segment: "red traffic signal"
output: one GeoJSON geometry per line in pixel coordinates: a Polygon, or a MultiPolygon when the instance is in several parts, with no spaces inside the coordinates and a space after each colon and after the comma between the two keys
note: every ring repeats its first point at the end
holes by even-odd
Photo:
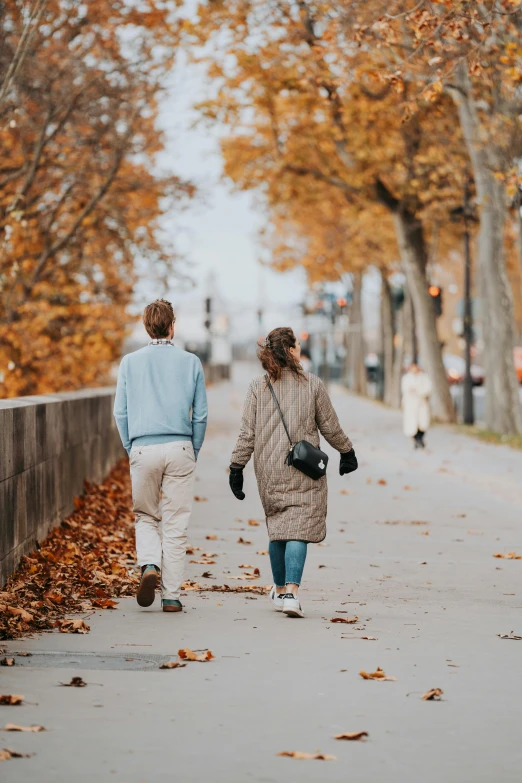
{"type": "Polygon", "coordinates": [[[428,293],[432,299],[435,312],[436,316],[439,317],[442,315],[442,290],[439,286],[431,284],[428,288],[428,293]]]}

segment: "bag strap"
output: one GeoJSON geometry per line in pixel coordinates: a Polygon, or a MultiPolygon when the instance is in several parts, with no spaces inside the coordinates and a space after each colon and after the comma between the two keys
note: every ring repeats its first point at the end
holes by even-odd
{"type": "Polygon", "coordinates": [[[269,378],[268,373],[266,376],[267,384],[271,392],[273,398],[275,402],[285,430],[287,436],[290,444],[291,448],[293,448],[293,443],[291,438],[282,412],[277,398],[269,378]]]}

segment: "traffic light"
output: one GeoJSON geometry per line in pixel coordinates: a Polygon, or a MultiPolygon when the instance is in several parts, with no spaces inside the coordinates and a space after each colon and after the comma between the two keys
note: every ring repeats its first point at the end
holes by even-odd
{"type": "Polygon", "coordinates": [[[340,314],[344,314],[347,303],[347,302],[346,298],[342,297],[338,297],[336,301],[339,308],[340,314]]]}
{"type": "Polygon", "coordinates": [[[428,293],[432,299],[436,317],[440,317],[442,314],[442,289],[438,286],[434,285],[430,285],[428,289],[428,293]]]}
{"type": "Polygon", "coordinates": [[[205,300],[205,308],[206,318],[204,322],[204,325],[207,330],[210,330],[211,326],[211,320],[212,300],[209,296],[205,300]]]}

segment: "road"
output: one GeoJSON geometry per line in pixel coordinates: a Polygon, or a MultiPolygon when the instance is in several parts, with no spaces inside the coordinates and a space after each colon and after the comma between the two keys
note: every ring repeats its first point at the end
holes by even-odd
{"type": "MultiPolygon", "coordinates": [[[[0,708],[0,723],[43,724],[46,733],[3,733],[1,746],[35,755],[0,763],[3,783],[91,781],[125,783],[249,783],[346,783],[441,783],[511,783],[520,780],[522,702],[521,641],[501,639],[498,634],[522,634],[522,560],[494,559],[494,553],[522,552],[522,453],[473,440],[440,426],[429,431],[426,452],[415,452],[402,434],[399,413],[334,389],[332,395],[344,426],[356,445],[361,470],[341,479],[331,461],[328,536],[324,545],[311,545],[302,596],[307,618],[295,621],[272,611],[266,596],[258,595],[189,592],[184,599],[186,611],[178,616],[139,608],[133,599],[122,599],[116,611],[98,612],[90,618],[91,632],[84,636],[52,633],[8,644],[9,650],[34,652],[11,668],[1,668],[1,692],[25,694],[25,705],[0,708]],[[160,672],[158,656],[173,656],[182,648],[211,649],[216,659],[160,672]],[[299,760],[277,756],[283,750],[336,755],[336,760],[299,760]],[[367,681],[358,674],[381,667],[397,681],[367,681]],[[335,741],[335,733],[368,731],[367,742],[335,741]],[[433,687],[445,691],[440,702],[421,700],[422,694],[433,687]],[[89,686],[67,689],[58,685],[80,674],[89,686]],[[356,624],[332,623],[330,618],[359,618],[356,624]]],[[[263,520],[251,467],[246,472],[246,500],[240,503],[229,492],[226,469],[237,429],[249,369],[240,366],[233,382],[211,388],[209,436],[199,460],[197,494],[208,500],[196,503],[189,543],[216,554],[214,565],[187,564],[187,576],[206,584],[246,584],[233,579],[246,563],[260,569],[263,586],[271,581],[267,555],[255,554],[267,547],[265,525],[249,526],[248,519],[263,520]],[[201,577],[209,569],[214,579],[201,577]]]]}

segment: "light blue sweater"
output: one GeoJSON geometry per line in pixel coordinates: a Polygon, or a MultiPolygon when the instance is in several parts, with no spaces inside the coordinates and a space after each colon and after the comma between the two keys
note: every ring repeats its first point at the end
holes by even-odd
{"type": "Polygon", "coordinates": [[[172,345],[159,344],[147,346],[123,357],[120,365],[114,407],[114,415],[124,448],[129,454],[133,445],[146,445],[183,440],[192,440],[196,457],[202,446],[206,429],[208,408],[203,370],[199,358],[172,345]]]}

